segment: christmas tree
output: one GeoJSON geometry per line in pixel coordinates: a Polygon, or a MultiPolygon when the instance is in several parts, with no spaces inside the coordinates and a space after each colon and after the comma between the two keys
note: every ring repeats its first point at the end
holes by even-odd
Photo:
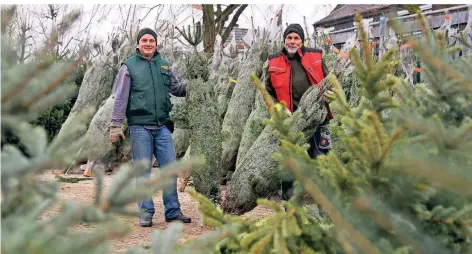
{"type": "MultiPolygon", "coordinates": [[[[413,87],[403,78],[392,75],[392,63],[397,53],[393,48],[376,62],[370,52],[367,37],[357,16],[362,55],[354,49],[350,52],[359,100],[351,104],[343,87],[347,87],[331,73],[323,82],[321,87],[309,89],[301,101],[311,101],[313,106],[290,115],[283,104],[274,104],[254,74],[251,79],[264,99],[272,118],[264,122],[276,131],[281,142],[274,157],[282,171],[296,175],[295,193],[292,199],[280,203],[259,199],[258,204],[274,210],[274,215],[258,220],[225,214],[203,195],[189,191],[200,203],[205,223],[216,227],[213,233],[179,244],[179,234],[184,226],[172,223],[166,230],[153,232],[152,250],[158,253],[470,253],[472,232],[472,84],[472,63],[470,58],[452,59],[460,47],[448,48],[444,34],[430,31],[423,16],[419,16],[423,26],[424,38],[420,41],[410,37],[408,43],[421,59],[424,82],[413,87]],[[306,137],[315,121],[309,121],[300,116],[319,117],[326,114],[325,102],[322,93],[327,89],[333,89],[338,99],[331,106],[340,125],[337,131],[340,152],[335,151],[312,160],[307,154],[306,137]],[[313,215],[306,205],[310,199],[319,204],[330,217],[322,221],[313,215]]],[[[65,82],[82,59],[70,62],[45,61],[41,56],[29,63],[19,64],[15,62],[8,44],[2,35],[2,137],[9,130],[13,131],[26,152],[6,143],[1,149],[2,165],[2,248],[2,253],[109,253],[108,239],[125,236],[128,229],[118,226],[116,215],[138,216],[126,207],[166,186],[171,175],[202,166],[203,162],[197,159],[177,162],[136,189],[133,175],[144,168],[139,163],[122,165],[105,194],[102,173],[96,171],[96,199],[91,205],[59,198],[57,183],[42,181],[41,176],[46,170],[70,164],[77,150],[90,141],[80,135],[86,131],[86,121],[95,110],[82,110],[63,134],[48,142],[45,129],[31,124],[45,110],[72,96],[76,87],[65,82]],[[89,233],[72,232],[70,227],[84,222],[100,224],[100,231],[89,233]],[[47,219],[37,219],[53,205],[60,205],[61,211],[47,219]]],[[[73,13],[56,31],[61,32],[79,16],[73,13]]],[[[2,15],[2,28],[9,15],[13,9],[2,15]]],[[[397,33],[402,34],[402,27],[391,22],[397,33]]],[[[139,253],[136,248],[125,253],[139,253]]],[[[92,150],[82,154],[90,157],[92,150]]]]}
{"type": "MultiPolygon", "coordinates": [[[[135,187],[134,175],[146,166],[137,162],[134,166],[123,164],[114,176],[113,182],[104,194],[103,171],[96,170],[95,200],[90,205],[73,200],[64,200],[59,195],[59,182],[42,181],[42,174],[51,169],[62,168],[74,161],[74,157],[79,148],[90,143],[86,136],[81,135],[86,131],[87,121],[96,110],[92,109],[80,111],[66,130],[63,135],[57,136],[49,143],[46,130],[42,127],[31,124],[46,110],[73,96],[77,88],[74,84],[68,84],[67,80],[80,63],[85,50],[75,61],[48,61],[47,56],[43,53],[56,42],[58,34],[64,32],[80,16],[77,12],[66,17],[51,36],[52,40],[48,43],[35,59],[27,63],[17,63],[11,46],[2,34],[1,58],[2,62],[2,83],[1,94],[2,118],[1,122],[2,136],[10,129],[25,149],[23,153],[16,145],[4,144],[1,151],[2,168],[1,175],[1,191],[2,195],[1,212],[2,219],[1,228],[1,253],[110,253],[108,240],[119,237],[124,237],[130,229],[117,223],[119,215],[138,217],[137,209],[129,209],[127,205],[135,203],[170,184],[172,176],[203,164],[202,160],[198,158],[176,163],[163,170],[141,186],[135,187]],[[101,229],[94,232],[73,232],[71,228],[82,223],[96,224],[101,229]],[[59,212],[47,218],[38,219],[52,207],[60,207],[59,212]]],[[[166,231],[155,233],[152,244],[155,251],[178,241],[175,229],[182,226],[174,225],[166,231]]],[[[2,13],[2,28],[8,22],[15,10],[14,6],[2,13]]],[[[83,152],[81,159],[87,158],[97,151],[92,150],[83,152]]],[[[199,245],[203,252],[207,245],[213,245],[203,237],[204,244],[199,245]]],[[[139,249],[130,249],[125,253],[138,253],[139,249]]],[[[177,253],[171,249],[165,249],[165,253],[177,253]]],[[[223,235],[219,231],[213,234],[223,235]]]]}
{"type": "MultiPolygon", "coordinates": [[[[256,222],[228,216],[223,214],[199,197],[201,208],[208,222],[216,227],[239,223],[239,235],[220,242],[216,252],[253,253],[471,253],[472,219],[472,135],[471,106],[472,91],[470,59],[453,60],[450,56],[461,48],[446,48],[444,33],[431,33],[423,16],[418,15],[423,25],[424,37],[421,41],[409,37],[409,44],[423,60],[423,70],[425,83],[412,87],[405,79],[393,76],[392,62],[396,53],[393,48],[376,62],[370,52],[367,37],[362,28],[360,15],[356,19],[363,48],[361,56],[354,48],[350,53],[359,87],[360,99],[356,106],[351,106],[347,100],[343,86],[332,73],[327,78],[338,99],[332,105],[336,120],[342,124],[338,134],[342,154],[334,152],[312,161],[307,155],[302,133],[294,131],[291,127],[301,113],[296,111],[293,116],[287,115],[283,104],[274,105],[267,99],[272,117],[268,123],[279,131],[282,144],[276,156],[281,170],[295,174],[297,181],[295,195],[289,202],[282,202],[285,212],[279,204],[259,199],[259,204],[274,208],[276,214],[256,222]],[[312,219],[305,207],[305,192],[329,214],[329,220],[322,223],[312,219]]],[[[391,23],[398,33],[402,34],[401,26],[391,23]]],[[[325,82],[322,90],[329,89],[325,82]]]]}

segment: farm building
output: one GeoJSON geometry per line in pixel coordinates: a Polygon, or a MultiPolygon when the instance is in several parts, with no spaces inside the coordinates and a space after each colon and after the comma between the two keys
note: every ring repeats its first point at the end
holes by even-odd
{"type": "MultiPolygon", "coordinates": [[[[359,4],[353,4],[349,5],[337,5],[329,15],[313,24],[315,31],[320,32],[329,33],[333,46],[340,49],[346,41],[355,33],[354,14],[359,13],[369,22],[371,29],[371,38],[378,43],[380,37],[382,20],[388,16],[392,16],[401,21],[410,34],[418,34],[420,30],[419,24],[415,17],[415,14],[411,14],[403,5],[393,5],[381,4],[377,5],[359,4]]],[[[442,26],[448,17],[452,27],[462,30],[466,25],[469,18],[468,9],[469,5],[440,5],[430,4],[419,6],[429,21],[429,24],[432,29],[436,29],[442,26]]]]}

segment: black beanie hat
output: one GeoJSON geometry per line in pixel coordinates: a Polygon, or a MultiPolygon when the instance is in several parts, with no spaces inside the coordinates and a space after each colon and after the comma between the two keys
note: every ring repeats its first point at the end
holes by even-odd
{"type": "Polygon", "coordinates": [[[143,35],[148,34],[152,35],[156,41],[156,45],[157,43],[157,35],[155,31],[149,28],[145,28],[141,29],[138,33],[137,42],[138,45],[140,40],[140,39],[143,35]]]}
{"type": "Polygon", "coordinates": [[[303,43],[304,39],[304,31],[301,25],[294,23],[295,24],[290,24],[285,30],[283,35],[285,41],[285,39],[289,33],[295,32],[296,33],[299,35],[303,43]]]}

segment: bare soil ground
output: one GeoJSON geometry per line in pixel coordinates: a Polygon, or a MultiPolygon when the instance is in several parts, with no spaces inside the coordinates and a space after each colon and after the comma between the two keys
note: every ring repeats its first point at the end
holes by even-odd
{"type": "MultiPolygon", "coordinates": [[[[121,253],[129,248],[136,247],[146,247],[151,246],[151,236],[153,231],[166,229],[169,223],[165,222],[163,212],[162,192],[154,193],[153,198],[156,210],[153,220],[153,226],[149,228],[143,228],[139,226],[138,218],[122,216],[118,216],[119,221],[132,228],[131,232],[124,238],[111,240],[112,249],[112,253],[121,253]]],[[[198,209],[199,207],[198,202],[192,199],[188,193],[184,192],[179,192],[179,198],[181,205],[182,212],[187,216],[192,217],[192,223],[186,224],[180,240],[183,241],[209,233],[213,230],[210,226],[203,225],[202,218],[198,209]]],[[[95,189],[95,180],[90,180],[86,181],[80,181],[77,183],[72,183],[60,182],[60,198],[68,200],[75,200],[86,203],[91,203],[94,201],[95,189]]],[[[272,214],[271,210],[261,207],[256,207],[255,209],[243,215],[253,218],[261,218],[266,216],[272,214]]],[[[83,224],[73,227],[72,231],[82,232],[99,230],[100,225],[88,224],[83,224]]],[[[38,219],[46,219],[59,211],[59,207],[54,207],[38,219]]],[[[49,171],[42,176],[42,179],[50,181],[57,181],[54,174],[49,171]]],[[[112,182],[114,175],[106,175],[104,179],[105,192],[112,182]]],[[[82,177],[81,174],[73,174],[69,177],[82,177]]],[[[134,204],[129,207],[136,209],[138,205],[134,204]]],[[[222,191],[226,191],[224,185],[222,191]]]]}

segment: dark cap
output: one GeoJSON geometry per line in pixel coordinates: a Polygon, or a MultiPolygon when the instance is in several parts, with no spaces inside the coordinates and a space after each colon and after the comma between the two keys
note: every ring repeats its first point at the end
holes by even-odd
{"type": "Polygon", "coordinates": [[[297,33],[300,37],[303,42],[305,38],[304,31],[301,25],[294,23],[295,24],[290,24],[285,30],[283,35],[285,41],[285,39],[289,33],[293,33],[293,32],[297,33]]]}
{"type": "Polygon", "coordinates": [[[156,45],[157,43],[157,35],[155,31],[149,28],[145,28],[141,29],[138,33],[137,42],[138,45],[140,40],[140,39],[143,35],[148,34],[152,35],[156,41],[156,45]]]}

